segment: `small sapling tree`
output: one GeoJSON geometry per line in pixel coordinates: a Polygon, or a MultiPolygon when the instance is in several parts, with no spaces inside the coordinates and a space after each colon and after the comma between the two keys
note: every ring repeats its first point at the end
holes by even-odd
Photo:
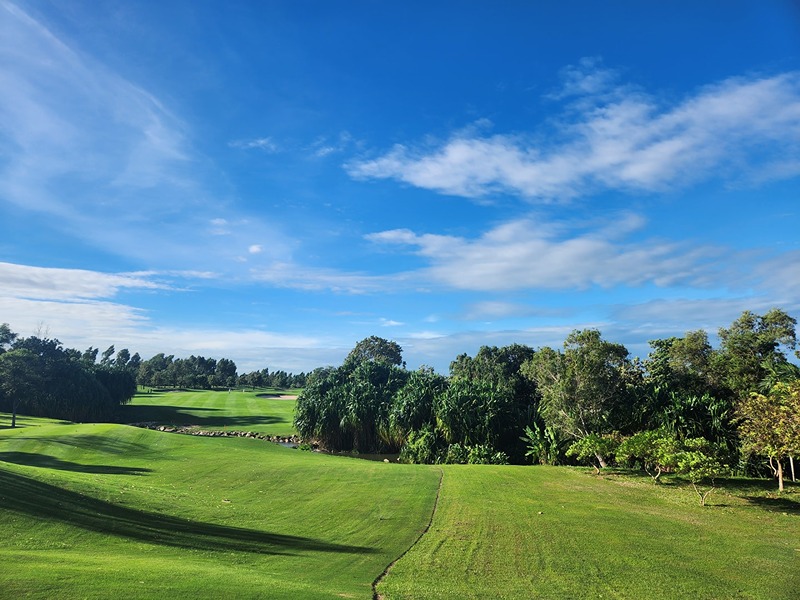
{"type": "Polygon", "coordinates": [[[690,481],[695,491],[699,497],[701,506],[705,506],[707,497],[715,488],[715,479],[729,473],[729,468],[719,459],[719,448],[703,438],[691,438],[683,441],[683,448],[675,457],[677,466],[676,472],[690,481]]]}
{"type": "Polygon", "coordinates": [[[674,435],[663,430],[649,430],[640,432],[624,440],[617,449],[616,455],[618,461],[625,463],[639,463],[644,471],[658,484],[661,473],[674,471],[677,466],[677,455],[680,448],[679,442],[674,435]]]}
{"type": "Polygon", "coordinates": [[[594,467],[596,475],[600,473],[600,469],[607,465],[606,461],[610,460],[614,455],[620,443],[619,434],[615,433],[609,434],[600,434],[592,433],[578,440],[571,445],[566,452],[567,456],[573,456],[581,461],[587,461],[594,467]],[[602,461],[599,457],[603,457],[602,461]]]}

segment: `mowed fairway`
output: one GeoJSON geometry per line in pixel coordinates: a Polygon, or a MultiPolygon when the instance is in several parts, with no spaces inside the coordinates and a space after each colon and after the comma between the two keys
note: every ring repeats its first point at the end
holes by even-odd
{"type": "Polygon", "coordinates": [[[369,462],[293,450],[256,439],[193,437],[109,424],[43,424],[26,418],[26,428],[0,430],[0,598],[372,598],[371,581],[415,540],[429,520],[439,476],[435,468],[369,462]]]}
{"type": "Polygon", "coordinates": [[[436,514],[430,530],[409,553],[396,563],[378,588],[385,600],[448,598],[503,598],[730,599],[735,598],[800,599],[800,489],[773,500],[763,495],[714,493],[707,508],[700,507],[691,487],[674,485],[656,486],[651,481],[594,477],[579,469],[544,467],[443,466],[444,477],[436,514]]]}
{"type": "Polygon", "coordinates": [[[242,430],[274,435],[291,435],[294,431],[292,424],[295,403],[294,399],[280,397],[291,393],[277,390],[262,390],[255,391],[242,390],[224,391],[160,391],[137,394],[129,404],[121,408],[121,421],[127,423],[155,422],[160,424],[195,425],[202,429],[213,430],[217,429],[242,430]]]}
{"type": "MultiPolygon", "coordinates": [[[[0,598],[370,598],[372,581],[399,557],[377,587],[384,600],[453,598],[794,599],[800,596],[800,485],[791,485],[781,497],[773,492],[774,483],[734,479],[710,497],[709,507],[701,508],[690,486],[670,480],[657,486],[648,479],[612,474],[597,477],[577,468],[390,464],[292,450],[257,439],[196,437],[112,424],[73,424],[21,416],[19,429],[7,429],[8,415],[0,416],[0,598]]],[[[291,415],[271,412],[293,406],[293,401],[260,398],[250,392],[173,392],[139,397],[124,410],[149,416],[138,420],[290,434],[291,415]]]]}

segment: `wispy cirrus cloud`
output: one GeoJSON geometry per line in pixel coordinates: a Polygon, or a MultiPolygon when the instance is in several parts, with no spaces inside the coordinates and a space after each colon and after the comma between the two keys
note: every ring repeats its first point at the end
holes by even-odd
{"type": "MultiPolygon", "coordinates": [[[[1,147],[4,160],[0,189],[3,199],[27,208],[54,211],[70,216],[78,209],[65,192],[77,187],[99,186],[87,201],[102,208],[120,197],[121,190],[146,189],[161,185],[180,186],[187,184],[181,171],[187,159],[183,124],[152,95],[78,53],[13,4],[4,2],[0,9],[0,54],[7,58],[0,68],[0,116],[4,141],[1,147]],[[61,185],[61,194],[52,193],[55,180],[61,185]]],[[[150,196],[139,196],[140,203],[150,196]]]]}
{"type": "MultiPolygon", "coordinates": [[[[281,258],[290,241],[273,225],[238,213],[226,187],[220,188],[221,178],[214,178],[215,168],[194,148],[190,126],[152,92],[105,66],[100,59],[84,52],[71,40],[63,39],[11,2],[0,3],[0,130],[0,207],[7,204],[36,222],[36,226],[130,260],[163,269],[214,269],[233,265],[254,244],[269,239],[272,259],[281,258]]],[[[241,142],[250,147],[271,148],[269,137],[241,142]]]]}
{"type": "Polygon", "coordinates": [[[67,301],[109,298],[126,289],[168,289],[167,285],[150,278],[147,273],[133,274],[111,274],[79,269],[45,268],[0,262],[0,286],[5,296],[41,300],[67,301]]]}
{"type": "Polygon", "coordinates": [[[148,311],[116,300],[122,293],[175,291],[180,289],[180,281],[212,277],[207,273],[106,273],[80,269],[46,268],[0,262],[0,322],[8,322],[12,330],[23,336],[43,334],[56,337],[69,347],[85,348],[90,346],[105,347],[114,344],[119,348],[126,347],[146,358],[161,351],[183,357],[193,354],[234,358],[241,369],[260,369],[269,361],[268,365],[297,372],[322,363],[315,361],[332,360],[344,352],[333,340],[306,334],[280,333],[256,329],[185,327],[179,329],[154,323],[148,311]]]}
{"type": "Polygon", "coordinates": [[[251,274],[252,278],[257,281],[279,287],[316,292],[328,291],[337,293],[354,294],[364,294],[390,291],[400,286],[407,288],[413,278],[406,273],[384,275],[345,271],[333,269],[314,267],[308,267],[292,262],[275,262],[268,265],[252,269],[251,274]]]}
{"type": "Polygon", "coordinates": [[[668,103],[633,87],[617,84],[617,74],[590,60],[565,71],[563,88],[549,97],[571,101],[553,124],[536,125],[528,132],[489,135],[470,130],[458,132],[444,142],[425,145],[398,145],[377,158],[352,161],[345,166],[351,177],[395,179],[414,186],[454,195],[475,198],[504,192],[535,201],[562,200],[606,190],[641,192],[661,191],[712,178],[720,178],[728,182],[757,181],[769,178],[789,178],[800,173],[800,71],[768,76],[735,77],[702,88],[680,101],[668,103]]]}
{"type": "Polygon", "coordinates": [[[537,317],[545,316],[552,317],[564,316],[567,311],[560,309],[547,309],[531,305],[518,302],[510,302],[502,300],[487,300],[468,305],[462,316],[463,319],[468,321],[483,320],[499,320],[512,318],[537,317]]]}
{"type": "Polygon", "coordinates": [[[231,141],[228,145],[233,148],[248,150],[253,149],[261,150],[270,153],[275,153],[280,151],[280,147],[278,145],[271,137],[257,137],[259,138],[237,140],[231,141]]]}
{"type": "Polygon", "coordinates": [[[634,214],[593,231],[575,232],[531,218],[510,221],[496,226],[476,238],[431,234],[417,234],[408,229],[390,230],[367,235],[367,239],[381,245],[412,248],[415,253],[429,260],[430,265],[421,272],[427,279],[455,289],[486,291],[503,291],[525,289],[581,290],[593,286],[607,287],[652,284],[660,286],[685,285],[710,285],[721,275],[716,261],[725,255],[726,249],[660,240],[626,241],[625,235],[641,227],[642,220],[634,214]]]}

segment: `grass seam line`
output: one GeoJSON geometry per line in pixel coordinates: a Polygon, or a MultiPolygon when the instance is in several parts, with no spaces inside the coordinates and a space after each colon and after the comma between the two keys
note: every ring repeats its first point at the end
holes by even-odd
{"type": "Polygon", "coordinates": [[[444,474],[443,469],[439,466],[439,481],[430,517],[428,522],[417,538],[413,541],[411,545],[396,558],[390,562],[382,572],[372,581],[372,589],[373,591],[372,600],[385,600],[378,592],[377,587],[380,583],[389,573],[393,566],[414,548],[428,531],[432,525],[437,509],[443,482],[443,478],[444,474]]]}

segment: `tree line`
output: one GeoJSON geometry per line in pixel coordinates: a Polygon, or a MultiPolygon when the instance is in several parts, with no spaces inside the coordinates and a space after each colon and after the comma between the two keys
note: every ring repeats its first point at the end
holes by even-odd
{"type": "Polygon", "coordinates": [[[12,413],[12,427],[16,426],[16,416],[18,412],[33,416],[41,416],[80,422],[113,420],[119,406],[128,402],[137,391],[135,373],[128,365],[132,358],[129,353],[123,356],[126,360],[112,361],[113,348],[96,363],[97,350],[91,348],[84,352],[64,347],[58,340],[34,336],[22,338],[12,331],[6,323],[0,326],[0,410],[12,413]]]}
{"type": "Polygon", "coordinates": [[[127,347],[117,351],[113,344],[101,353],[98,348],[90,347],[83,351],[64,347],[60,341],[43,336],[21,337],[10,329],[9,324],[0,324],[0,411],[12,413],[12,427],[16,424],[17,413],[83,422],[116,420],[118,407],[129,402],[137,392],[138,387],[204,389],[242,387],[302,387],[307,379],[304,373],[296,375],[282,371],[270,372],[266,369],[238,375],[235,361],[226,358],[216,359],[193,355],[185,359],[160,353],[145,361],[137,353],[131,354],[127,347]]]}
{"type": "Polygon", "coordinates": [[[785,463],[800,452],[800,370],[786,355],[797,348],[796,320],[781,309],[773,309],[762,315],[746,311],[727,328],[719,329],[719,346],[713,349],[704,330],[650,342],[651,351],[645,359],[632,358],[624,345],[605,340],[597,329],[574,330],[559,349],[514,344],[504,347],[482,347],[474,357],[463,354],[451,362],[449,376],[440,375],[426,367],[410,372],[405,369],[399,344],[373,336],[358,343],[341,366],[320,368],[311,373],[297,404],[295,425],[300,435],[333,451],[400,452],[401,461],[427,463],[516,463],[571,464],[588,461],[601,468],[614,462],[660,472],[675,471],[707,479],[722,472],[753,473],[771,469],[782,478],[785,463]]]}

